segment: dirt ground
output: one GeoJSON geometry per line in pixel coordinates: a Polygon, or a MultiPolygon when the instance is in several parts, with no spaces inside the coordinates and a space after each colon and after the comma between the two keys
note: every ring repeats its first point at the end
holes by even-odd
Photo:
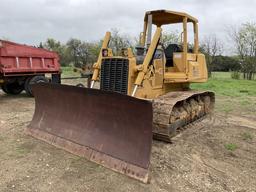
{"type": "MultiPolygon", "coordinates": [[[[175,192],[212,191],[220,192],[225,191],[248,192],[256,192],[256,117],[255,113],[250,113],[237,108],[236,112],[223,113],[216,110],[212,116],[207,118],[192,128],[188,128],[181,134],[174,138],[172,144],[168,144],[156,141],[153,141],[150,172],[151,176],[151,180],[150,184],[144,184],[117,173],[98,165],[30,137],[24,134],[24,130],[30,121],[34,111],[34,99],[26,96],[25,93],[18,96],[8,96],[0,91],[0,192],[7,192],[31,191],[50,192],[80,192],[85,191],[100,192],[111,191],[115,192],[130,191],[143,192],[147,191],[160,192],[171,191],[175,192]]],[[[220,106],[225,98],[217,97],[216,101],[220,106]]]]}

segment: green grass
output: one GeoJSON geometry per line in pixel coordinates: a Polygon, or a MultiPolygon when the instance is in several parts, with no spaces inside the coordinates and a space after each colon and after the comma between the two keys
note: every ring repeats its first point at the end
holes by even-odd
{"type": "Polygon", "coordinates": [[[233,143],[228,143],[230,144],[226,144],[224,145],[227,150],[232,151],[236,150],[237,149],[237,145],[233,143]]]}
{"type": "Polygon", "coordinates": [[[247,80],[239,79],[241,80],[231,79],[231,76],[229,72],[214,72],[211,78],[209,78],[208,82],[199,84],[192,84],[191,88],[197,89],[210,90],[214,91],[217,95],[227,96],[234,97],[255,96],[256,96],[256,88],[255,90],[256,85],[256,81],[254,80],[247,80]]]}
{"type": "Polygon", "coordinates": [[[216,79],[231,79],[231,73],[229,72],[212,72],[212,74],[211,78],[216,79]]]}
{"type": "Polygon", "coordinates": [[[214,91],[217,97],[215,108],[218,112],[219,111],[227,113],[234,111],[238,112],[242,109],[241,111],[247,111],[250,113],[256,113],[256,80],[231,79],[231,73],[227,72],[213,72],[211,78],[205,83],[195,83],[191,85],[191,89],[205,90],[209,90],[214,91]]]}
{"type": "Polygon", "coordinates": [[[78,72],[74,72],[74,68],[70,66],[66,66],[68,67],[61,67],[62,73],[62,77],[80,77],[80,73],[78,72]]]}
{"type": "Polygon", "coordinates": [[[242,137],[244,141],[245,140],[248,141],[253,139],[253,137],[250,133],[246,132],[242,133],[242,137]]]}

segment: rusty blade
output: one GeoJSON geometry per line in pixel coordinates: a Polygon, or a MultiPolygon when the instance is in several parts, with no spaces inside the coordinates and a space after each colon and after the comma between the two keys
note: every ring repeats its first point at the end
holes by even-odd
{"type": "Polygon", "coordinates": [[[150,160],[152,137],[152,106],[151,102],[116,93],[97,90],[64,85],[48,84],[38,84],[33,86],[33,91],[35,98],[35,112],[32,120],[26,131],[28,134],[78,155],[83,156],[90,160],[100,164],[111,169],[135,178],[144,182],[148,182],[148,171],[150,160]]]}

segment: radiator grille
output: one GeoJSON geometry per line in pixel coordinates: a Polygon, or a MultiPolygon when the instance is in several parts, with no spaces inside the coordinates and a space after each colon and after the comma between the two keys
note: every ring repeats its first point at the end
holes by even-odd
{"type": "Polygon", "coordinates": [[[100,89],[108,91],[119,92],[117,93],[127,94],[128,79],[129,63],[128,59],[116,58],[108,58],[102,60],[101,73],[101,78],[100,89]]]}

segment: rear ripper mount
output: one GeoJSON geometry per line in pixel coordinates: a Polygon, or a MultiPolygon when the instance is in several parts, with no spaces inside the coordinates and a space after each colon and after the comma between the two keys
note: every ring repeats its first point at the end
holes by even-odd
{"type": "Polygon", "coordinates": [[[31,122],[26,129],[26,133],[41,140],[72,153],[83,157],[111,169],[141,181],[147,183],[149,179],[149,169],[152,140],[152,123],[153,119],[152,104],[150,101],[138,99],[125,95],[117,93],[64,85],[52,84],[36,84],[32,86],[35,99],[35,112],[31,122]]]}

